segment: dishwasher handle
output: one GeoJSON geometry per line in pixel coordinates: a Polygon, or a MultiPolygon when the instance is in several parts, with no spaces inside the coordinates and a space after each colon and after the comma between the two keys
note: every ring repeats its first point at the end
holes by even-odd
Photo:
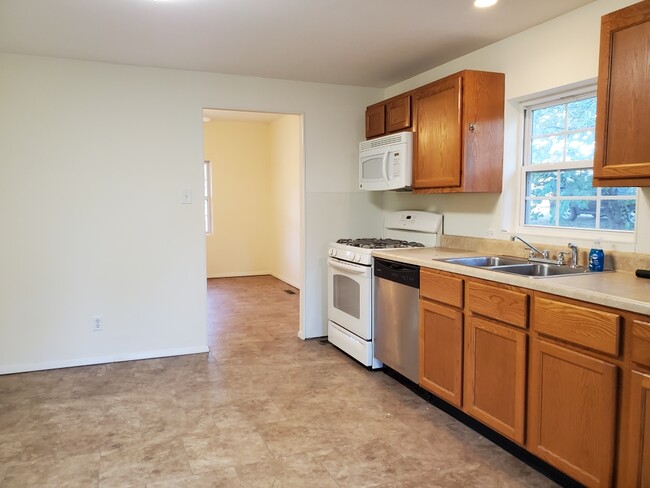
{"type": "Polygon", "coordinates": [[[377,278],[381,278],[414,288],[419,289],[420,281],[420,268],[419,266],[391,261],[381,258],[374,258],[374,276],[377,278]]]}

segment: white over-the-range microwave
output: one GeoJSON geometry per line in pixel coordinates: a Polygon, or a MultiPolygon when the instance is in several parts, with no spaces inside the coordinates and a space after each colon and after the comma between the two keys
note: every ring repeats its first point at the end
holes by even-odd
{"type": "Polygon", "coordinates": [[[412,184],[413,132],[401,132],[361,142],[359,146],[359,189],[364,190],[378,191],[385,190],[410,190],[412,184]]]}

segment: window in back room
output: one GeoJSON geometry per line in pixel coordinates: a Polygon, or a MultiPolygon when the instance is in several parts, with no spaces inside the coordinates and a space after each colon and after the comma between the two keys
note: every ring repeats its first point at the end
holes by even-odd
{"type": "Polygon", "coordinates": [[[211,185],[212,187],[211,168],[211,161],[206,160],[204,163],[204,207],[205,229],[205,234],[212,234],[212,198],[212,192],[211,185]]]}

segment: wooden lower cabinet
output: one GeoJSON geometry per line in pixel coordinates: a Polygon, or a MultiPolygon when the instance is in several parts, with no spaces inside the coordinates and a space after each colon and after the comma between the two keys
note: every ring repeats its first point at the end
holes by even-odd
{"type": "Polygon", "coordinates": [[[450,307],[434,303],[424,300],[420,300],[419,311],[420,330],[419,351],[420,358],[419,367],[419,383],[424,388],[455,406],[460,408],[462,403],[462,359],[463,337],[463,312],[450,307]]]}
{"type": "Polygon", "coordinates": [[[609,307],[443,271],[422,269],[419,308],[419,385],[588,487],[650,488],[650,317],[609,307]]]}
{"type": "Polygon", "coordinates": [[[605,487],[612,486],[616,420],[617,382],[617,366],[536,337],[532,339],[529,375],[529,397],[527,447],[531,452],[588,487],[605,487]]]}
{"type": "Polygon", "coordinates": [[[503,435],[522,445],[524,441],[525,396],[526,372],[526,353],[527,335],[525,331],[515,329],[474,316],[469,316],[465,327],[465,361],[463,410],[477,419],[503,435]]]}
{"type": "Polygon", "coordinates": [[[636,371],[631,371],[630,405],[628,415],[628,428],[625,440],[628,449],[624,467],[626,480],[623,486],[633,488],[650,487],[650,374],[646,374],[636,371]]]}

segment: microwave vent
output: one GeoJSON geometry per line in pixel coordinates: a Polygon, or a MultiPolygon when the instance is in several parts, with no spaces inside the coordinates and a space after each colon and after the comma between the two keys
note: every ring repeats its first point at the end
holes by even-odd
{"type": "Polygon", "coordinates": [[[361,151],[374,148],[399,144],[405,141],[407,133],[402,132],[397,134],[381,137],[362,142],[360,143],[359,148],[361,151]]]}

